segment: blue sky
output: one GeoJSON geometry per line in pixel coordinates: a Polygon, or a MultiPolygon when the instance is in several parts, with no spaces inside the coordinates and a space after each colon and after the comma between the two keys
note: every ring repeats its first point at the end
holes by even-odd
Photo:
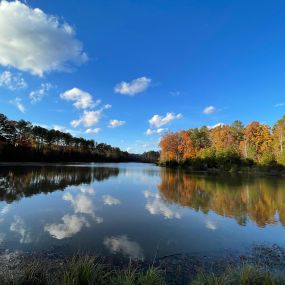
{"type": "Polygon", "coordinates": [[[285,113],[285,1],[254,1],[148,0],[101,0],[69,1],[28,0],[24,2],[2,1],[0,7],[0,111],[12,119],[24,119],[36,124],[68,131],[75,135],[93,139],[136,152],[155,149],[160,136],[165,131],[186,129],[203,125],[210,126],[220,123],[230,123],[238,118],[245,123],[255,120],[271,125],[285,113]]]}

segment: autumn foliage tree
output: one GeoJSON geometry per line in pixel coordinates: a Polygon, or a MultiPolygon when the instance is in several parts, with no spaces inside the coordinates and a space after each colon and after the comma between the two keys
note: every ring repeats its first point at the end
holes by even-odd
{"type": "Polygon", "coordinates": [[[183,160],[191,159],[191,158],[195,157],[196,153],[191,137],[189,132],[185,131],[181,131],[179,134],[180,138],[178,148],[178,150],[181,155],[183,160]]]}
{"type": "Polygon", "coordinates": [[[231,169],[235,164],[239,166],[243,164],[248,165],[275,165],[280,164],[285,165],[285,115],[282,119],[278,120],[273,127],[254,121],[245,126],[239,121],[235,121],[230,125],[220,125],[213,128],[205,127],[191,129],[184,131],[174,132],[165,134],[161,139],[160,143],[161,151],[160,161],[162,164],[173,163],[194,165],[197,161],[202,168],[213,167],[231,169]]]}
{"type": "Polygon", "coordinates": [[[172,132],[168,133],[162,138],[160,142],[161,152],[161,158],[162,160],[171,161],[175,161],[179,163],[182,157],[181,154],[180,143],[181,145],[181,137],[179,133],[170,133],[172,132]]]}
{"type": "Polygon", "coordinates": [[[285,165],[285,116],[284,116],[279,120],[278,120],[274,126],[272,131],[273,143],[274,154],[278,162],[285,165]]]}
{"type": "Polygon", "coordinates": [[[235,140],[230,126],[225,125],[223,126],[219,126],[215,128],[213,128],[210,132],[211,143],[216,152],[232,150],[234,149],[234,144],[235,140]]]}
{"type": "Polygon", "coordinates": [[[244,147],[244,154],[246,158],[250,158],[257,162],[261,163],[263,162],[267,162],[273,159],[272,150],[272,138],[269,126],[261,124],[258,122],[252,122],[245,128],[244,135],[245,139],[243,143],[244,147]]]}

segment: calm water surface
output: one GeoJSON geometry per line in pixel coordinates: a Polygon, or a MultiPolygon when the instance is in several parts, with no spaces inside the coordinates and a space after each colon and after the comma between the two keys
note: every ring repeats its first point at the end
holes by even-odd
{"type": "Polygon", "coordinates": [[[55,166],[42,165],[38,166],[24,165],[0,166],[0,242],[3,249],[39,251],[57,247],[66,252],[88,251],[100,254],[120,254],[131,257],[142,258],[152,258],[157,249],[159,256],[181,253],[200,254],[218,254],[228,250],[239,251],[246,249],[254,244],[275,243],[285,247],[285,180],[274,178],[251,178],[239,176],[223,176],[191,175],[184,172],[164,169],[150,164],[124,163],[120,164],[98,164],[55,166]]]}

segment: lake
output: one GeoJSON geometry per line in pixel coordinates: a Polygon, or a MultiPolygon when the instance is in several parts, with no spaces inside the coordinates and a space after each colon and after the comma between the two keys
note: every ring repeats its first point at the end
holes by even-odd
{"type": "Polygon", "coordinates": [[[229,251],[240,252],[248,249],[253,245],[274,243],[285,247],[285,179],[273,177],[249,177],[226,174],[222,176],[204,175],[194,175],[182,171],[165,169],[151,164],[130,163],[59,165],[0,165],[0,244],[3,249],[30,251],[44,251],[57,248],[69,254],[78,251],[95,253],[105,255],[116,254],[134,258],[153,258],[156,252],[160,256],[182,253],[197,254],[219,254],[229,251]]]}

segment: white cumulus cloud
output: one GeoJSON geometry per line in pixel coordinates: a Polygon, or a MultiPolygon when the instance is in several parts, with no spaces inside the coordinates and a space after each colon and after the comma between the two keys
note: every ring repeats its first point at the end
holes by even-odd
{"type": "Polygon", "coordinates": [[[141,145],[143,148],[147,148],[151,146],[153,144],[149,143],[145,143],[141,145]]]}
{"type": "Polygon", "coordinates": [[[82,125],[87,128],[90,128],[99,122],[102,116],[103,111],[106,109],[112,108],[111,107],[111,105],[107,104],[102,108],[98,110],[94,111],[84,111],[84,112],[80,119],[71,121],[71,126],[75,128],[79,126],[80,125],[82,125]]]}
{"type": "Polygon", "coordinates": [[[115,120],[110,120],[109,123],[108,127],[111,128],[115,128],[123,125],[127,123],[124,121],[122,121],[114,119],[115,120]]]}
{"type": "Polygon", "coordinates": [[[17,96],[14,100],[10,100],[9,102],[17,107],[20,112],[25,113],[26,111],[26,109],[23,103],[22,104],[22,99],[18,97],[17,96]]]}
{"type": "Polygon", "coordinates": [[[273,106],[275,107],[280,107],[285,106],[285,102],[281,102],[283,103],[278,103],[273,106]]]}
{"type": "Polygon", "coordinates": [[[175,120],[180,119],[182,118],[182,114],[180,113],[176,115],[175,113],[169,112],[164,116],[156,115],[155,115],[149,120],[149,124],[153,127],[159,128],[170,123],[171,122],[175,120]]]}
{"type": "Polygon", "coordinates": [[[85,109],[89,108],[94,107],[101,103],[101,100],[97,100],[94,104],[91,94],[90,94],[87,92],[75,87],[76,88],[73,88],[64,92],[65,93],[60,94],[61,99],[68,101],[74,101],[74,103],[73,105],[78,109],[85,109]]]}
{"type": "Polygon", "coordinates": [[[217,109],[213,106],[208,106],[204,108],[203,113],[209,115],[207,114],[211,114],[215,112],[216,110],[217,109]]]}
{"type": "Polygon", "coordinates": [[[84,111],[84,112],[81,118],[77,120],[73,120],[71,123],[72,128],[73,127],[77,127],[82,124],[83,125],[88,128],[89,127],[91,127],[99,122],[102,115],[102,112],[100,111],[84,111]]]}
{"type": "Polygon", "coordinates": [[[95,134],[99,133],[101,129],[100,128],[96,128],[92,129],[90,128],[86,130],[85,133],[90,134],[95,134]]]}
{"type": "MultiPolygon", "coordinates": [[[[22,78],[20,74],[15,74],[9,71],[5,71],[1,73],[0,74],[0,87],[4,87],[9,89],[10,90],[14,91],[15,90],[25,88],[27,87],[27,84],[23,77],[22,78]]],[[[1,42],[1,38],[0,40],[1,42]]],[[[1,54],[0,56],[1,58],[1,54]]]]}
{"type": "Polygon", "coordinates": [[[46,14],[38,8],[33,9],[21,1],[10,1],[2,0],[0,3],[0,65],[7,66],[11,66],[20,70],[29,72],[34,75],[42,76],[45,72],[70,70],[72,66],[80,64],[87,60],[87,56],[83,51],[81,42],[76,39],[74,29],[68,24],[60,21],[58,17],[46,14]]]}
{"type": "Polygon", "coordinates": [[[84,111],[83,115],[82,116],[79,120],[74,120],[70,123],[72,127],[76,128],[77,127],[80,125],[82,125],[87,128],[89,128],[93,126],[98,123],[99,123],[100,119],[101,119],[102,113],[99,109],[98,111],[84,111]]]}
{"type": "Polygon", "coordinates": [[[35,90],[30,92],[29,97],[31,101],[31,103],[35,103],[41,101],[42,99],[52,87],[53,86],[49,83],[42,83],[39,89],[35,90]]]}
{"type": "Polygon", "coordinates": [[[52,128],[53,129],[57,131],[64,132],[68,132],[66,127],[65,126],[57,125],[53,125],[52,128]]]}
{"type": "Polygon", "coordinates": [[[119,94],[134,96],[135,94],[140,93],[144,91],[150,86],[151,80],[150,78],[145,77],[142,77],[135,79],[130,82],[127,82],[123,81],[117,84],[114,89],[116,93],[121,93],[119,94]]]}
{"type": "Polygon", "coordinates": [[[207,126],[208,129],[214,129],[215,128],[224,126],[225,124],[221,122],[218,123],[211,126],[207,126]]]}
{"type": "Polygon", "coordinates": [[[147,135],[160,134],[167,130],[168,129],[161,128],[157,128],[159,129],[146,129],[148,130],[144,133],[147,135]]]}
{"type": "Polygon", "coordinates": [[[112,105],[108,104],[106,104],[105,106],[104,104],[104,109],[108,109],[112,108],[112,105]]]}

